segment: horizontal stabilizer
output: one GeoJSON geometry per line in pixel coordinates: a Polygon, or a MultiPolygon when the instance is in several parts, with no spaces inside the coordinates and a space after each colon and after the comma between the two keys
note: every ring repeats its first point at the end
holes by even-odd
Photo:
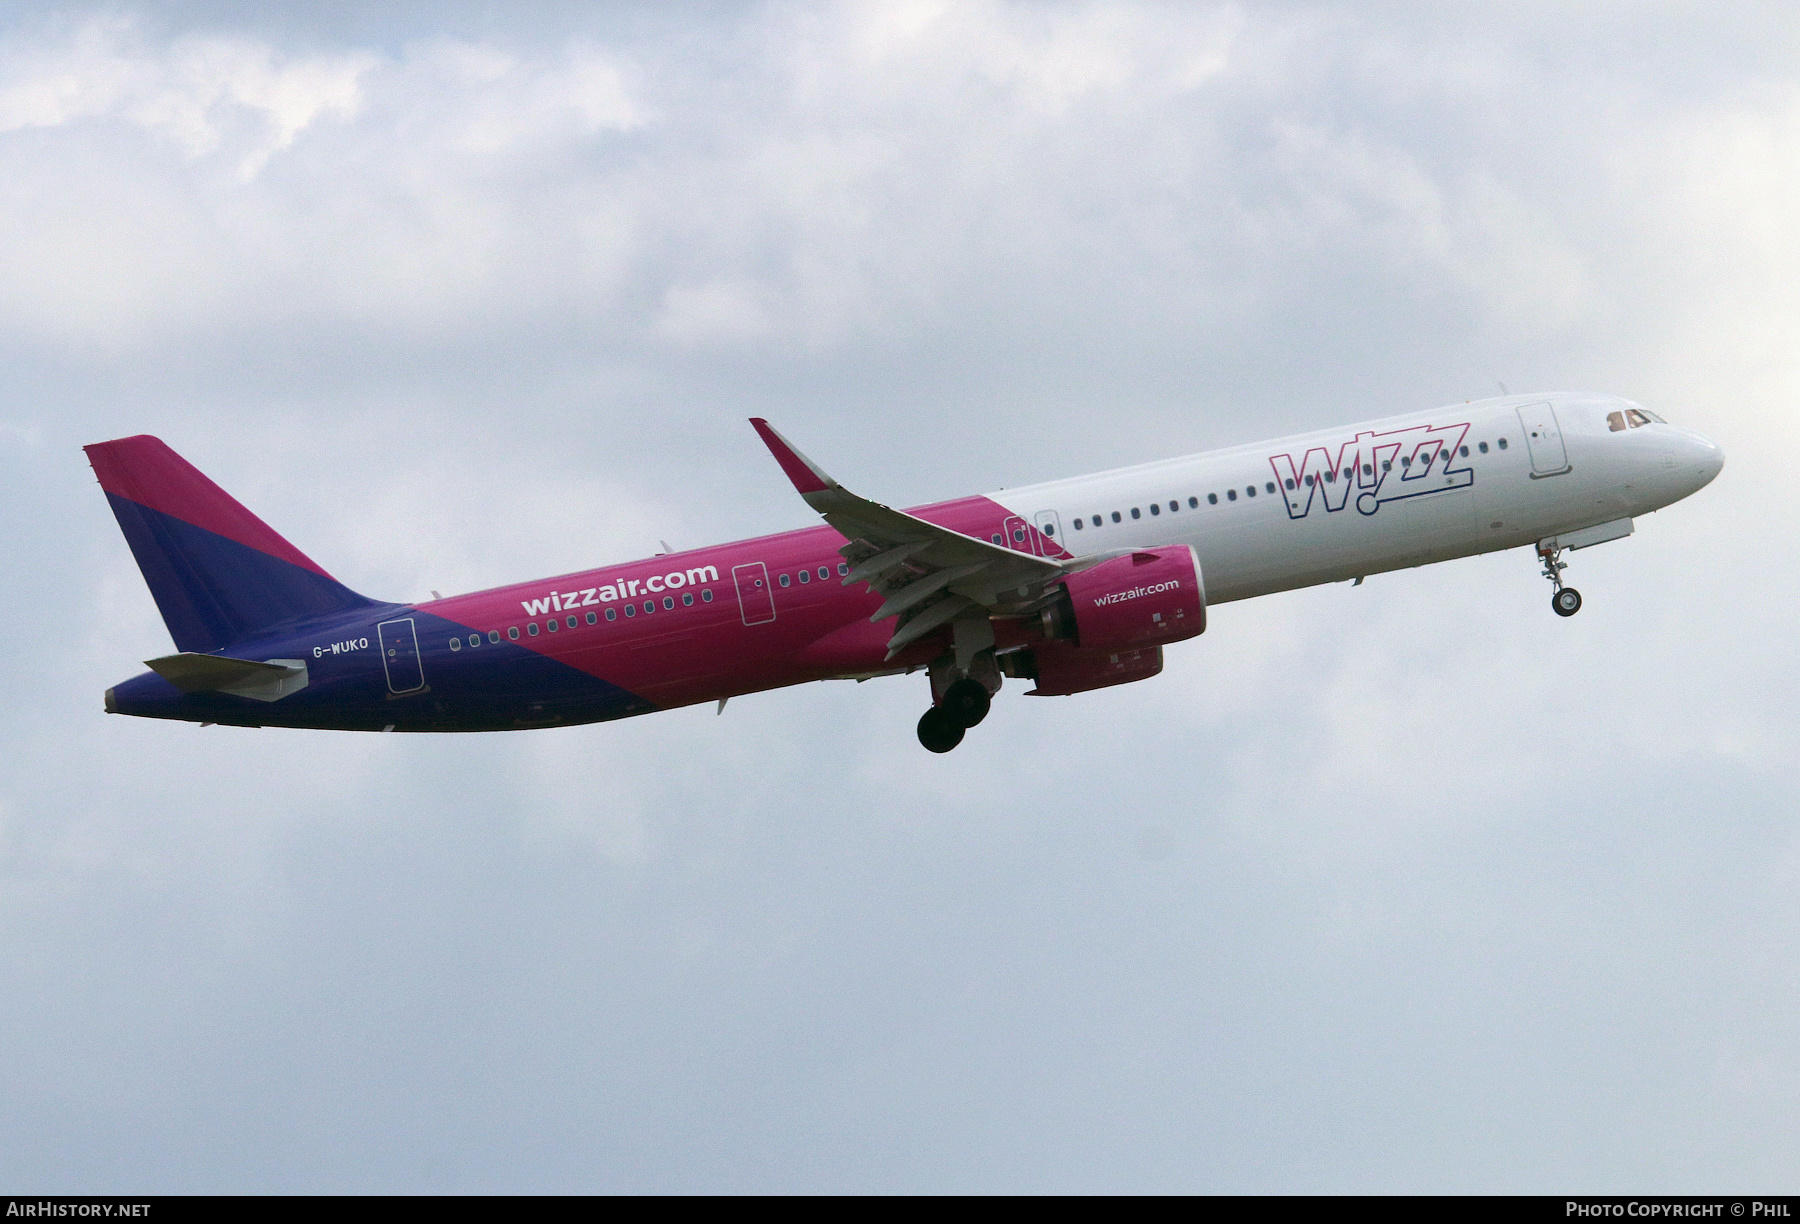
{"type": "Polygon", "coordinates": [[[148,667],[184,693],[219,691],[262,701],[275,701],[307,686],[308,673],[305,661],[280,659],[263,662],[205,654],[186,652],[145,661],[148,667]]]}

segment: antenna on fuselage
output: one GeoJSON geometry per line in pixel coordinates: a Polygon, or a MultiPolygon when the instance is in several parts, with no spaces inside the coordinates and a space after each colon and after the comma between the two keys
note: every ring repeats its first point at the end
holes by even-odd
{"type": "Polygon", "coordinates": [[[1510,396],[1510,393],[1503,381],[1499,381],[1497,385],[1499,386],[1502,396],[1510,396]]]}

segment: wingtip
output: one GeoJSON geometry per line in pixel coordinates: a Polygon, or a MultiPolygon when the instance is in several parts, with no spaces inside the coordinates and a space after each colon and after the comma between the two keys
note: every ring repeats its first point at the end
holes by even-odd
{"type": "Polygon", "coordinates": [[[750,418],[750,422],[796,489],[803,495],[826,491],[835,487],[835,482],[806,458],[761,417],[750,418]]]}

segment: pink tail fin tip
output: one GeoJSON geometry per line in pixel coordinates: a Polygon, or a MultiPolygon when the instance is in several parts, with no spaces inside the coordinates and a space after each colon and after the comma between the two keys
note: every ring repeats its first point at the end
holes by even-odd
{"type": "Polygon", "coordinates": [[[325,571],[159,439],[147,434],[89,445],[84,449],[104,491],[255,549],[327,578],[325,571]]]}

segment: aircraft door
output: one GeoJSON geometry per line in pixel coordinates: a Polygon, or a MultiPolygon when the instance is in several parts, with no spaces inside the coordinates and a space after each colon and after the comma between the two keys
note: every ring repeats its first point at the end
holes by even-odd
{"type": "Polygon", "coordinates": [[[378,624],[378,636],[388,687],[391,693],[401,694],[419,691],[425,687],[414,622],[413,618],[403,618],[378,624]]]}
{"type": "Polygon", "coordinates": [[[770,622],[777,619],[765,563],[756,562],[734,566],[732,572],[739,602],[742,620],[746,626],[770,622]]]}
{"type": "Polygon", "coordinates": [[[1517,412],[1525,433],[1531,460],[1533,477],[1553,476],[1569,471],[1571,466],[1568,460],[1560,428],[1552,404],[1545,402],[1519,407],[1517,412]]]}
{"type": "Polygon", "coordinates": [[[1034,553],[1038,551],[1036,534],[1022,517],[1008,517],[1003,523],[1004,541],[1006,546],[1022,552],[1034,553]]]}

